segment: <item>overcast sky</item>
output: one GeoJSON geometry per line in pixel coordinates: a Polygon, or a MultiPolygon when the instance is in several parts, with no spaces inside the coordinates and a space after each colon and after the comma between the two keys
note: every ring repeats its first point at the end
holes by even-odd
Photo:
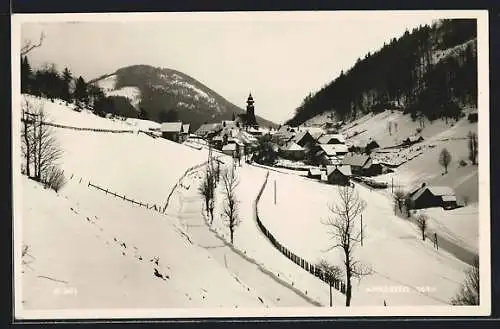
{"type": "Polygon", "coordinates": [[[175,69],[185,73],[205,84],[233,103],[243,108],[249,92],[254,96],[256,114],[280,123],[290,118],[308,92],[313,92],[337,77],[341,70],[347,70],[354,64],[357,58],[379,49],[386,42],[421,24],[431,23],[436,14],[381,12],[304,12],[282,13],[199,13],[167,14],[161,17],[151,17],[147,21],[140,21],[134,16],[113,19],[100,17],[102,21],[23,23],[20,38],[37,40],[42,30],[46,35],[43,46],[30,53],[29,58],[34,66],[46,63],[55,63],[58,69],[68,67],[76,76],[82,75],[87,81],[127,65],[142,64],[175,69]]]}

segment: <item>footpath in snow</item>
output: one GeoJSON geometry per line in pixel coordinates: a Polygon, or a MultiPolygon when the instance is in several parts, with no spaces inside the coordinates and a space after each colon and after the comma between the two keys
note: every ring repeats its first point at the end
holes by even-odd
{"type": "Polygon", "coordinates": [[[192,242],[197,245],[204,248],[212,254],[215,259],[229,271],[233,273],[247,286],[255,287],[259,292],[263,294],[262,298],[277,306],[318,306],[319,304],[312,300],[290,285],[277,278],[263,267],[253,261],[243,253],[234,248],[221,237],[212,229],[208,225],[204,216],[201,197],[198,192],[198,185],[202,177],[201,173],[194,171],[180,185],[176,193],[179,203],[179,219],[182,226],[192,242]]]}

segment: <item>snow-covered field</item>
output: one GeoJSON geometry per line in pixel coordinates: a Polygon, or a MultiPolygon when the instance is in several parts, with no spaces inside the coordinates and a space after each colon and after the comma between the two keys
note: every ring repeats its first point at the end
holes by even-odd
{"type": "Polygon", "coordinates": [[[22,303],[25,310],[125,308],[210,307],[262,306],[255,291],[241,283],[214,260],[208,252],[189,243],[175,224],[176,220],[144,208],[131,206],[122,200],[106,196],[102,192],[90,189],[73,178],[58,195],[23,177],[22,184],[22,244],[28,248],[23,260],[27,263],[22,267],[22,303]]]}
{"type": "Polygon", "coordinates": [[[422,136],[425,141],[435,141],[443,138],[458,137],[465,138],[469,130],[477,132],[477,123],[469,123],[466,117],[461,119],[457,123],[450,119],[447,124],[445,120],[435,120],[431,122],[425,119],[425,125],[419,134],[416,129],[421,128],[418,120],[412,121],[410,114],[404,114],[400,111],[392,111],[387,110],[377,114],[370,113],[350,123],[340,131],[348,137],[360,133],[349,140],[353,142],[366,143],[371,138],[375,139],[381,147],[387,147],[401,144],[404,139],[417,134],[422,136]],[[389,125],[391,125],[391,130],[389,133],[389,125]]]}
{"type": "MultiPolygon", "coordinates": [[[[425,305],[446,304],[455,294],[464,277],[464,270],[469,266],[443,250],[435,250],[431,242],[422,242],[419,231],[413,224],[404,221],[394,215],[391,203],[384,195],[360,186],[355,187],[361,198],[367,202],[367,207],[363,215],[363,224],[365,225],[363,246],[356,247],[356,254],[362,262],[372,267],[374,273],[354,283],[353,305],[382,305],[385,299],[388,305],[425,305]]],[[[269,178],[269,185],[263,193],[259,209],[263,223],[283,244],[300,256],[313,262],[325,258],[335,264],[342,265],[342,254],[338,251],[324,252],[332,243],[323,222],[330,214],[327,206],[338,201],[336,187],[311,181],[301,177],[272,172],[269,178]],[[277,204],[274,205],[273,186],[275,179],[277,187],[277,204]]]]}
{"type": "Polygon", "coordinates": [[[137,109],[139,109],[139,104],[141,100],[141,94],[139,88],[130,86],[124,87],[117,89],[115,87],[116,79],[116,75],[110,75],[110,76],[98,81],[97,84],[100,88],[102,88],[106,96],[121,96],[126,98],[130,100],[131,104],[137,109]]]}

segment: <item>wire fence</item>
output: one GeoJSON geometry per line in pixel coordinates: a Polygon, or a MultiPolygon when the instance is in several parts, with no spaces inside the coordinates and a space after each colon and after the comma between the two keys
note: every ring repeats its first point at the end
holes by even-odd
{"type": "Polygon", "coordinates": [[[335,278],[331,278],[330,275],[319,267],[299,256],[286,247],[276,239],[272,233],[266,228],[260,219],[258,212],[258,204],[262,194],[267,184],[269,175],[269,170],[266,175],[265,180],[256,198],[255,203],[256,220],[259,228],[264,235],[266,236],[273,246],[285,256],[297,265],[316,277],[335,288],[343,294],[346,292],[346,284],[342,280],[335,278]]]}

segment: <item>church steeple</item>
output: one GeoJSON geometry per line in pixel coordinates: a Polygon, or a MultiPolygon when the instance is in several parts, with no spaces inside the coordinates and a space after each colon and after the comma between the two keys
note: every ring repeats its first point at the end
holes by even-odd
{"type": "Polygon", "coordinates": [[[257,124],[254,111],[254,101],[252,96],[250,92],[247,101],[247,105],[246,112],[247,110],[246,117],[246,124],[249,126],[257,126],[257,124]]]}

